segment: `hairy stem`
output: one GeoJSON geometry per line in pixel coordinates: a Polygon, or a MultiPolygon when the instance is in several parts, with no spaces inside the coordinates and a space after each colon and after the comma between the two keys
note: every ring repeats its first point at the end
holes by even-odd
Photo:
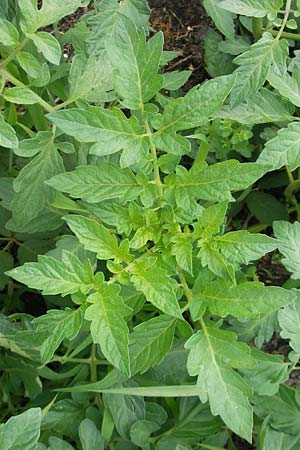
{"type": "Polygon", "coordinates": [[[286,4],[286,8],[282,23],[281,27],[280,28],[276,37],[277,40],[279,40],[283,33],[290,14],[292,0],[287,0],[286,4]]]}
{"type": "Polygon", "coordinates": [[[152,132],[149,125],[148,121],[145,120],[145,125],[149,140],[150,144],[151,153],[153,162],[154,176],[154,178],[157,190],[158,200],[158,201],[161,206],[163,199],[163,187],[160,177],[158,162],[156,147],[153,141],[152,136],[152,132]]]}

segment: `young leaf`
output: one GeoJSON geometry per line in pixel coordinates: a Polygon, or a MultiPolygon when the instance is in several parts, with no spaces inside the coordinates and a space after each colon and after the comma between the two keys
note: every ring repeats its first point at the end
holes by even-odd
{"type": "Polygon", "coordinates": [[[194,164],[192,168],[188,171],[182,166],[177,166],[177,174],[174,182],[175,188],[175,196],[181,196],[185,194],[189,197],[206,200],[214,202],[221,201],[233,200],[231,192],[245,189],[252,184],[264,174],[266,170],[265,166],[254,163],[240,163],[235,160],[229,160],[209,166],[202,163],[194,164]]]}
{"type": "Polygon", "coordinates": [[[300,222],[295,222],[292,224],[286,221],[276,221],[273,225],[274,233],[277,240],[278,248],[280,252],[284,257],[282,261],[287,270],[292,273],[291,278],[296,279],[300,279],[300,247],[299,243],[300,235],[300,222]]]}
{"type": "Polygon", "coordinates": [[[259,163],[264,164],[269,166],[269,170],[275,170],[287,165],[288,165],[291,170],[294,170],[300,166],[300,123],[296,122],[289,123],[287,128],[283,128],[279,130],[276,136],[267,142],[257,161],[259,163]]]}
{"type": "Polygon", "coordinates": [[[191,274],[193,273],[192,254],[193,249],[192,242],[192,235],[185,233],[179,233],[174,235],[171,239],[172,245],[172,249],[171,253],[175,256],[177,263],[181,268],[191,274]]]}
{"type": "Polygon", "coordinates": [[[63,310],[51,310],[47,312],[47,314],[38,318],[34,321],[37,326],[37,331],[46,331],[50,335],[43,343],[41,347],[41,359],[44,364],[51,360],[56,349],[57,349],[64,339],[72,340],[79,332],[83,322],[85,308],[81,306],[74,311],[69,309],[63,310]]]}
{"type": "Polygon", "coordinates": [[[62,261],[57,260],[52,257],[41,255],[38,258],[38,262],[29,262],[6,273],[16,280],[27,285],[31,288],[38,289],[42,291],[44,295],[51,295],[60,294],[63,296],[77,292],[88,293],[94,286],[94,278],[92,268],[88,259],[83,263],[74,255],[64,250],[62,256],[62,261]]]}
{"type": "Polygon", "coordinates": [[[221,236],[216,237],[213,244],[224,256],[225,258],[234,263],[243,264],[247,264],[251,261],[259,259],[263,255],[276,249],[277,245],[276,241],[272,238],[266,235],[260,234],[253,234],[245,230],[238,231],[229,232],[221,236]]]}
{"type": "Polygon", "coordinates": [[[0,434],[1,450],[36,450],[37,443],[40,435],[41,415],[41,408],[31,408],[21,414],[12,417],[4,424],[0,424],[0,434]]]}
{"type": "Polygon", "coordinates": [[[221,33],[229,39],[233,39],[235,32],[235,28],[233,19],[234,17],[232,13],[228,11],[225,11],[220,8],[220,4],[222,0],[204,0],[203,5],[207,13],[212,19],[215,25],[221,33]]]}
{"type": "Polygon", "coordinates": [[[284,97],[288,99],[296,106],[300,107],[300,89],[299,85],[300,73],[300,68],[296,65],[293,71],[293,76],[290,76],[287,72],[284,76],[277,74],[275,70],[270,70],[268,76],[268,80],[271,85],[284,97]]]}
{"type": "Polygon", "coordinates": [[[86,320],[91,321],[91,333],[94,343],[100,344],[102,352],[109,362],[126,375],[130,377],[130,366],[128,346],[128,328],[123,316],[127,316],[130,310],[124,303],[122,298],[119,294],[119,288],[114,285],[110,285],[103,282],[96,292],[92,294],[88,297],[88,302],[93,304],[86,310],[85,316],[86,320]]]}
{"type": "Polygon", "coordinates": [[[96,426],[93,421],[86,417],[81,423],[79,427],[79,433],[80,441],[82,446],[82,450],[104,450],[104,442],[102,437],[96,426]]]}
{"type": "Polygon", "coordinates": [[[18,31],[12,23],[6,20],[2,19],[0,19],[0,43],[6,46],[11,47],[16,47],[18,43],[19,39],[19,33],[18,31]]]}
{"type": "Polygon", "coordinates": [[[256,92],[265,83],[271,66],[275,66],[278,73],[282,73],[288,53],[288,48],[287,41],[274,39],[269,35],[264,35],[261,39],[251,46],[250,49],[245,52],[234,59],[234,63],[238,64],[239,68],[235,72],[237,76],[236,81],[231,93],[231,105],[235,106],[246,99],[248,95],[256,92]]]}
{"type": "Polygon", "coordinates": [[[251,17],[263,17],[270,13],[276,13],[281,7],[283,3],[282,0],[223,0],[219,3],[219,7],[236,14],[245,15],[251,17]]]}
{"type": "Polygon", "coordinates": [[[198,379],[197,383],[200,390],[199,396],[202,402],[209,400],[211,411],[213,415],[220,415],[223,420],[229,428],[250,442],[252,441],[252,428],[253,424],[252,409],[248,399],[252,392],[250,388],[243,380],[232,368],[252,367],[256,364],[255,360],[250,354],[250,349],[246,344],[236,342],[236,334],[210,327],[205,327],[205,329],[196,333],[187,341],[185,346],[190,350],[187,366],[190,375],[198,375],[198,379]]]}
{"type": "Polygon", "coordinates": [[[32,40],[36,47],[38,51],[42,53],[47,60],[52,64],[59,65],[61,57],[61,48],[59,42],[55,38],[55,37],[50,34],[46,32],[39,32],[34,34],[28,34],[27,36],[32,40]]]}
{"type": "Polygon", "coordinates": [[[148,261],[135,263],[131,271],[131,280],[137,290],[143,292],[147,300],[160,310],[169,315],[180,319],[182,318],[180,309],[176,294],[177,284],[175,280],[169,277],[164,269],[155,264],[149,267],[148,261]]]}
{"type": "Polygon", "coordinates": [[[145,129],[139,125],[137,119],[133,117],[127,119],[124,113],[116,108],[111,110],[94,107],[90,107],[89,110],[72,109],[50,113],[47,117],[64,132],[71,136],[74,136],[79,142],[95,142],[95,145],[91,148],[91,153],[101,155],[111,154],[123,150],[131,155],[132,162],[138,160],[145,154],[146,136],[145,129]]]}
{"type": "Polygon", "coordinates": [[[266,287],[262,283],[256,282],[244,282],[236,286],[234,286],[225,280],[217,279],[210,283],[202,286],[201,291],[199,284],[197,290],[192,292],[199,302],[205,302],[211,313],[223,317],[231,315],[240,319],[258,317],[262,314],[266,314],[279,309],[284,306],[292,302],[295,296],[292,292],[279,287],[271,286],[266,287]]]}
{"type": "Polygon", "coordinates": [[[0,146],[3,147],[10,148],[14,148],[18,147],[18,139],[16,135],[16,133],[13,127],[7,123],[0,119],[0,146]]]}
{"type": "Polygon", "coordinates": [[[160,315],[138,325],[130,335],[129,338],[129,347],[131,371],[132,377],[136,374],[145,372],[155,365],[158,365],[169,351],[172,345],[174,335],[176,320],[170,316],[160,315]]]}
{"type": "Polygon", "coordinates": [[[123,202],[136,199],[143,192],[143,186],[139,184],[133,173],[128,169],[120,169],[117,165],[102,161],[100,166],[94,166],[78,167],[72,172],[68,172],[54,177],[46,183],[59,191],[69,193],[72,197],[81,198],[91,203],[95,203],[107,200],[118,198],[123,202]]]}
{"type": "Polygon", "coordinates": [[[7,101],[12,103],[28,105],[37,103],[38,101],[38,97],[33,91],[28,88],[24,87],[13,87],[5,90],[2,95],[7,101]]]}
{"type": "Polygon", "coordinates": [[[63,161],[54,144],[52,138],[46,141],[40,153],[28,164],[22,169],[17,177],[14,181],[14,186],[15,194],[12,203],[12,217],[14,225],[18,227],[23,227],[42,212],[48,202],[54,201],[55,192],[52,188],[46,185],[44,182],[56,174],[64,171],[63,161]],[[26,208],[23,207],[26,202],[26,208]]]}
{"type": "Polygon", "coordinates": [[[64,218],[71,230],[72,230],[86,250],[88,250],[97,253],[97,257],[104,260],[111,259],[123,260],[123,253],[119,248],[117,239],[115,235],[111,234],[109,230],[101,224],[95,221],[79,215],[70,215],[64,217],[64,218]]]}
{"type": "Polygon", "coordinates": [[[194,237],[197,238],[207,239],[220,232],[220,229],[224,221],[226,212],[228,207],[228,202],[220,202],[205,209],[197,220],[197,221],[194,225],[194,237]]]}
{"type": "Polygon", "coordinates": [[[285,339],[289,339],[291,348],[297,353],[300,353],[300,309],[299,298],[290,304],[283,308],[278,314],[279,324],[282,330],[280,334],[285,339]]]}
{"type": "Polygon", "coordinates": [[[163,33],[157,33],[146,43],[144,31],[138,31],[133,21],[124,15],[119,15],[111,35],[108,36],[106,42],[106,50],[114,70],[115,89],[123,99],[122,104],[130,109],[134,110],[143,109],[143,104],[150,100],[161,88],[163,84],[163,77],[157,73],[163,48],[163,33]]]}

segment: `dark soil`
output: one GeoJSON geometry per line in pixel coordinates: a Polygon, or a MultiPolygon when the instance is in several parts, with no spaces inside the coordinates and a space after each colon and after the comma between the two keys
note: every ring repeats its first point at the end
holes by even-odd
{"type": "Polygon", "coordinates": [[[173,50],[180,51],[181,55],[170,63],[167,70],[191,70],[192,74],[185,88],[187,90],[203,81],[208,76],[205,70],[204,57],[204,41],[205,35],[208,29],[212,24],[202,7],[199,0],[150,0],[149,3],[152,10],[150,19],[152,28],[156,31],[163,31],[165,38],[165,50],[173,50]]]}

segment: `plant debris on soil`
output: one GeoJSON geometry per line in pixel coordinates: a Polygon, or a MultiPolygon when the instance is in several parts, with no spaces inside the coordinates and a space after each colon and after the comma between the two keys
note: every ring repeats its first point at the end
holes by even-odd
{"type": "Polygon", "coordinates": [[[171,62],[166,70],[191,70],[192,74],[188,82],[185,87],[186,91],[195,85],[199,84],[208,76],[205,70],[204,57],[204,43],[205,35],[208,29],[212,24],[201,5],[199,0],[150,0],[149,3],[152,9],[150,19],[152,28],[156,31],[163,31],[165,38],[165,50],[180,51],[181,55],[171,62]]]}

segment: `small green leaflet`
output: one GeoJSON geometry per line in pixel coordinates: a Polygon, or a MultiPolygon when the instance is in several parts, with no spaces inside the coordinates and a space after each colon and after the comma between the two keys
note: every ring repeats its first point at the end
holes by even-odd
{"type": "Polygon", "coordinates": [[[277,12],[281,8],[283,3],[282,0],[223,0],[219,3],[219,7],[236,14],[245,15],[251,17],[263,17],[272,12],[273,13],[277,12]]]}
{"type": "Polygon", "coordinates": [[[194,229],[193,237],[196,238],[207,239],[220,232],[221,227],[224,221],[228,205],[228,202],[221,202],[204,209],[202,213],[195,224],[193,225],[194,229]]]}
{"type": "Polygon", "coordinates": [[[135,117],[127,119],[124,113],[117,109],[104,109],[95,107],[91,107],[87,110],[75,109],[69,109],[48,114],[48,118],[63,131],[69,135],[74,137],[81,142],[95,142],[90,152],[102,156],[124,150],[123,160],[130,158],[131,164],[145,155],[147,140],[145,129],[140,125],[135,117]]]}
{"type": "Polygon", "coordinates": [[[88,297],[88,302],[92,304],[86,309],[85,318],[91,322],[91,333],[94,343],[100,344],[101,349],[104,355],[110,363],[126,375],[130,377],[130,364],[128,346],[128,328],[124,318],[131,311],[124,303],[122,298],[119,294],[119,286],[111,285],[103,282],[96,292],[92,294],[88,297]]]}
{"type": "Polygon", "coordinates": [[[27,285],[31,288],[38,289],[42,291],[44,295],[53,295],[60,294],[63,296],[77,292],[88,293],[94,286],[94,277],[92,268],[88,258],[82,263],[75,255],[66,251],[62,251],[62,261],[57,260],[50,256],[40,255],[37,262],[29,262],[6,273],[16,280],[27,285]]]}
{"type": "Polygon", "coordinates": [[[99,392],[111,394],[116,394],[137,396],[146,397],[193,397],[199,395],[201,390],[200,386],[194,385],[185,385],[163,386],[152,386],[142,387],[138,386],[132,387],[100,388],[102,387],[97,388],[97,383],[93,383],[86,386],[87,387],[86,391],[99,392]]]}
{"type": "Polygon", "coordinates": [[[81,423],[79,427],[79,433],[80,441],[82,446],[82,450],[104,450],[104,443],[103,439],[94,422],[90,419],[86,417],[81,423]]]}
{"type": "Polygon", "coordinates": [[[202,284],[198,283],[197,290],[193,290],[193,294],[199,302],[204,302],[212,314],[224,317],[231,315],[239,319],[259,317],[261,314],[265,314],[277,310],[293,301],[295,296],[292,292],[282,288],[273,286],[266,287],[262,283],[256,282],[245,282],[233,287],[231,283],[221,279],[216,279],[210,283],[203,284],[201,291],[199,289],[202,284]]]}
{"type": "Polygon", "coordinates": [[[16,135],[16,133],[12,126],[2,120],[1,121],[1,116],[0,119],[0,146],[2,147],[9,148],[13,148],[18,147],[18,139],[16,135]]]}
{"type": "Polygon", "coordinates": [[[268,75],[268,80],[271,85],[284,97],[288,99],[296,106],[300,107],[300,88],[299,84],[300,80],[300,66],[295,65],[292,76],[287,73],[283,76],[281,76],[271,69],[268,75]]]}
{"type": "Polygon", "coordinates": [[[115,89],[123,99],[122,102],[125,107],[134,110],[143,110],[143,104],[150,100],[162,87],[163,83],[163,77],[157,73],[163,48],[163,33],[156,33],[151,39],[146,42],[144,30],[138,31],[133,21],[124,15],[118,15],[115,26],[111,34],[107,36],[106,43],[106,50],[114,70],[115,89]]]}
{"type": "Polygon", "coordinates": [[[276,68],[277,73],[281,74],[284,72],[286,59],[288,55],[288,45],[286,40],[277,40],[267,33],[262,38],[250,47],[250,49],[235,58],[233,62],[240,66],[235,72],[237,76],[235,84],[232,90],[230,99],[232,107],[247,99],[249,94],[255,93],[266,81],[271,66],[276,68]]]}
{"type": "Polygon", "coordinates": [[[116,259],[122,261],[125,253],[119,248],[117,239],[115,235],[111,234],[109,230],[103,225],[95,221],[79,215],[71,215],[63,217],[67,223],[85,249],[97,253],[97,258],[104,260],[111,259],[116,259]]]}
{"type": "Polygon", "coordinates": [[[235,334],[227,331],[221,330],[211,327],[205,327],[204,330],[199,331],[188,340],[185,345],[190,351],[187,364],[189,374],[193,376],[198,375],[198,384],[200,391],[199,395],[202,402],[209,400],[211,411],[213,415],[220,415],[223,420],[229,428],[250,442],[252,441],[252,429],[253,423],[252,408],[248,399],[252,392],[251,388],[245,383],[240,375],[233,370],[233,368],[249,368],[256,365],[255,359],[251,356],[250,349],[246,344],[238,342],[235,334]]]}
{"type": "Polygon", "coordinates": [[[2,94],[5,99],[11,103],[28,105],[37,103],[38,101],[38,97],[33,91],[28,88],[24,87],[18,87],[12,87],[5,90],[2,94]]]}
{"type": "Polygon", "coordinates": [[[45,184],[46,180],[59,173],[64,172],[64,168],[63,161],[53,142],[53,136],[49,134],[44,142],[44,145],[39,154],[34,157],[20,172],[14,181],[14,185],[15,194],[12,203],[12,218],[14,226],[21,228],[23,227],[42,212],[47,204],[54,200],[55,192],[49,185],[45,184]],[[26,208],[23,207],[26,203],[26,208]]]}
{"type": "Polygon", "coordinates": [[[148,33],[150,9],[146,0],[124,0],[120,3],[116,0],[102,0],[101,3],[97,6],[98,14],[89,18],[88,22],[91,28],[91,32],[87,40],[89,47],[89,52],[91,53],[101,51],[105,46],[106,37],[111,36],[116,26],[118,20],[118,16],[122,14],[132,19],[137,27],[143,29],[148,33]]]}
{"type": "Polygon", "coordinates": [[[291,278],[296,279],[300,279],[300,223],[298,222],[290,223],[286,221],[275,221],[273,225],[274,233],[277,240],[278,248],[280,252],[284,257],[282,262],[288,271],[292,273],[291,278]]]}
{"type": "Polygon", "coordinates": [[[55,65],[59,65],[62,53],[60,45],[56,38],[50,34],[46,32],[39,32],[34,34],[27,34],[27,38],[28,37],[32,40],[36,47],[38,51],[42,53],[47,60],[51,63],[55,65]]]}
{"type": "Polygon", "coordinates": [[[18,62],[22,68],[27,74],[32,85],[37,86],[44,86],[49,82],[50,78],[50,74],[48,66],[46,62],[42,63],[36,58],[28,52],[23,51],[18,54],[16,58],[18,62]]]}
{"type": "Polygon", "coordinates": [[[31,0],[18,0],[19,7],[21,12],[21,28],[24,33],[29,32],[29,33],[34,32],[39,28],[45,27],[58,21],[64,17],[71,14],[80,7],[85,6],[89,3],[85,0],[65,0],[63,3],[59,0],[42,0],[42,7],[38,9],[35,1],[31,0]]]}
{"type": "Polygon", "coordinates": [[[204,0],[203,5],[207,13],[212,19],[215,25],[221,33],[229,39],[233,39],[235,34],[235,28],[233,19],[234,15],[229,11],[220,8],[220,4],[223,0],[204,0]]]}
{"type": "Polygon", "coordinates": [[[41,408],[32,408],[17,416],[12,417],[4,424],[0,424],[0,434],[1,450],[36,450],[37,445],[40,434],[41,418],[41,408]]]}
{"type": "Polygon", "coordinates": [[[245,189],[252,184],[266,172],[266,167],[262,165],[254,163],[240,163],[235,160],[229,160],[208,166],[204,163],[194,164],[192,168],[188,171],[182,166],[177,166],[177,172],[174,183],[175,191],[175,195],[180,198],[184,195],[197,199],[201,199],[216,202],[221,201],[234,200],[230,191],[237,191],[245,189]]]}
{"type": "MultiPolygon", "coordinates": [[[[223,106],[214,116],[218,118],[227,118],[243,124],[254,124],[274,122],[281,122],[291,120],[293,120],[293,116],[295,108],[275,93],[264,88],[261,88],[258,92],[248,96],[245,103],[242,103],[232,108],[228,105],[223,106]]],[[[279,78],[282,82],[282,77],[279,78]]]]}
{"type": "Polygon", "coordinates": [[[171,239],[172,245],[172,255],[174,255],[176,259],[177,263],[183,270],[188,272],[188,273],[192,274],[193,270],[192,257],[193,246],[192,245],[192,235],[188,233],[179,233],[174,235],[171,239]]]}
{"type": "Polygon", "coordinates": [[[72,59],[72,63],[69,75],[69,85],[70,83],[69,97],[68,101],[82,99],[87,101],[100,103],[112,100],[116,97],[112,91],[113,87],[112,76],[112,69],[107,56],[103,50],[99,55],[92,54],[87,58],[82,54],[75,55],[72,59]]]}
{"type": "Polygon", "coordinates": [[[19,35],[18,31],[12,23],[4,19],[0,19],[0,42],[6,46],[11,47],[16,47],[18,43],[19,39],[19,35]]]}
{"type": "Polygon", "coordinates": [[[142,192],[144,188],[137,180],[134,174],[128,169],[120,169],[118,165],[102,161],[100,166],[88,166],[78,167],[72,172],[68,172],[54,177],[46,183],[59,191],[69,193],[71,197],[80,198],[91,203],[95,203],[107,200],[118,198],[123,202],[136,199],[142,192]]]}
{"type": "Polygon", "coordinates": [[[287,128],[280,129],[275,137],[268,141],[258,159],[257,162],[269,166],[269,170],[275,170],[287,165],[289,166],[290,170],[294,170],[300,166],[300,122],[290,122],[287,128]]]}
{"type": "Polygon", "coordinates": [[[49,336],[43,343],[41,347],[41,359],[44,364],[51,360],[55,351],[64,339],[73,339],[79,332],[83,322],[85,307],[81,306],[75,310],[68,309],[64,310],[49,310],[46,315],[41,316],[34,321],[37,327],[37,331],[48,331],[49,336]]]}
{"type": "Polygon", "coordinates": [[[280,334],[285,339],[289,339],[290,345],[295,352],[299,354],[300,352],[300,308],[299,297],[295,301],[288,305],[280,311],[278,315],[279,323],[282,330],[280,334]]]}
{"type": "Polygon", "coordinates": [[[247,264],[251,261],[259,259],[263,255],[276,249],[277,248],[277,244],[276,240],[266,235],[254,233],[253,234],[245,230],[242,230],[229,232],[221,236],[215,237],[212,245],[220,251],[226,259],[234,263],[243,264],[247,264]]]}
{"type": "Polygon", "coordinates": [[[176,320],[172,317],[165,315],[160,315],[142,323],[136,327],[129,337],[129,347],[131,370],[132,377],[136,374],[145,372],[150,368],[160,363],[169,351],[173,342],[176,320]]]}
{"type": "Polygon", "coordinates": [[[264,437],[262,450],[292,450],[296,448],[297,442],[299,445],[300,436],[299,434],[294,436],[280,432],[276,431],[272,428],[268,427],[265,433],[264,437]]]}
{"type": "Polygon", "coordinates": [[[181,312],[176,294],[177,284],[175,280],[169,277],[165,270],[155,263],[155,259],[148,257],[148,260],[140,262],[136,262],[133,266],[130,272],[131,274],[131,280],[137,290],[143,292],[147,300],[160,310],[167,314],[176,318],[182,319],[181,312]]]}

